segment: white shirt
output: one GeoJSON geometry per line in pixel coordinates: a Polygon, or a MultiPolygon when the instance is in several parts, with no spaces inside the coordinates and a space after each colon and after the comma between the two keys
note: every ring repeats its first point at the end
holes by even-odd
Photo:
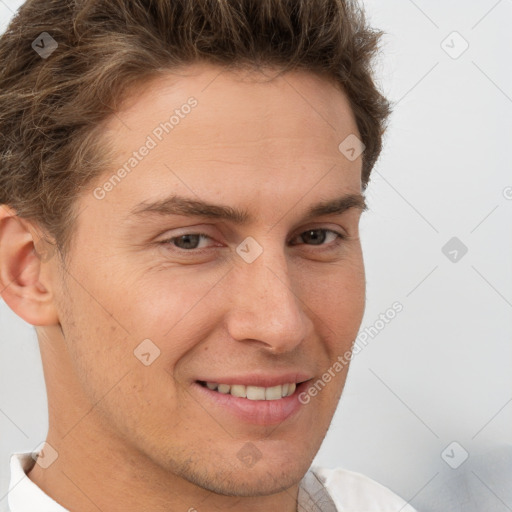
{"type": "MultiPolygon", "coordinates": [[[[299,491],[298,502],[298,511],[303,512],[417,512],[412,507],[386,487],[359,473],[339,468],[331,469],[312,467],[303,478],[299,491]]],[[[35,463],[31,452],[19,452],[11,454],[10,463],[11,478],[9,486],[8,501],[10,512],[69,512],[46,494],[28,478],[27,473],[35,463]]]]}

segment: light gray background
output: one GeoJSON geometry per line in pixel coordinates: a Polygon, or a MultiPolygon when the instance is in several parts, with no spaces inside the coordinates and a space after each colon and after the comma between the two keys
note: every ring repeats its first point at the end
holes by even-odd
{"type": "MultiPolygon", "coordinates": [[[[511,0],[450,1],[368,0],[364,2],[371,23],[386,32],[382,55],[377,69],[382,89],[396,104],[382,154],[367,192],[370,210],[363,215],[361,229],[367,276],[367,308],[360,332],[374,324],[396,300],[403,304],[403,310],[372,339],[355,358],[341,402],[327,437],[315,462],[326,467],[342,466],[365,474],[388,486],[423,511],[512,510],[512,493],[503,472],[511,473],[512,403],[512,180],[510,150],[512,143],[511,0]],[[455,236],[469,249],[457,262],[450,261],[441,248],[455,236]],[[459,445],[447,451],[453,462],[466,450],[470,457],[457,469],[450,468],[440,454],[455,440],[459,445]],[[462,46],[456,30],[470,46],[459,58],[452,58],[443,48],[455,55],[462,46]]],[[[34,329],[14,315],[4,302],[0,302],[0,498],[6,495],[9,475],[8,457],[11,452],[35,449],[45,438],[47,430],[46,396],[38,347],[34,329]]],[[[0,0],[0,31],[4,30],[9,18],[22,1],[0,0]]],[[[0,511],[6,508],[6,498],[0,500],[0,511]]]]}

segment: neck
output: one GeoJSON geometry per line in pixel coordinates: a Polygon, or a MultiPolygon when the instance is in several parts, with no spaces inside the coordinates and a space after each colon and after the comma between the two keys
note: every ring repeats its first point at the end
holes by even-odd
{"type": "Polygon", "coordinates": [[[49,432],[47,442],[58,451],[58,459],[45,469],[36,463],[28,474],[29,479],[55,501],[65,508],[77,512],[96,512],[100,510],[135,512],[150,510],[154,512],[185,511],[211,512],[221,510],[260,512],[271,510],[293,512],[297,511],[297,500],[299,484],[283,492],[268,496],[246,497],[228,496],[220,495],[195,485],[156,465],[142,454],[128,449],[120,444],[119,440],[103,445],[94,436],[94,431],[88,422],[88,428],[78,428],[63,439],[49,432]]]}

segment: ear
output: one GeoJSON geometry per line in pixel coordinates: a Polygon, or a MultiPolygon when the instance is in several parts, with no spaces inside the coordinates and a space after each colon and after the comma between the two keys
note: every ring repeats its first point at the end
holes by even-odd
{"type": "Polygon", "coordinates": [[[52,292],[51,272],[49,270],[54,254],[53,246],[47,242],[41,237],[40,232],[31,222],[17,216],[16,211],[2,203],[0,207],[0,295],[11,309],[20,317],[31,325],[42,326],[58,324],[59,320],[52,292]]]}

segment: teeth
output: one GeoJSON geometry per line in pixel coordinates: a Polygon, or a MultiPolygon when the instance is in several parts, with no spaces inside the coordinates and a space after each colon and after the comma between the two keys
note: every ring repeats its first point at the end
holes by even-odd
{"type": "Polygon", "coordinates": [[[225,394],[229,393],[230,391],[230,386],[225,384],[219,384],[218,387],[218,392],[225,394]]]}
{"type": "Polygon", "coordinates": [[[237,397],[246,398],[247,391],[246,390],[246,386],[242,385],[232,385],[230,390],[232,395],[237,397]]]}
{"type": "Polygon", "coordinates": [[[269,387],[265,389],[265,399],[268,400],[274,400],[282,398],[282,385],[278,385],[273,387],[269,387]]]}
{"type": "Polygon", "coordinates": [[[250,386],[240,385],[239,384],[233,385],[221,384],[210,382],[206,382],[207,389],[215,390],[223,394],[230,394],[236,397],[246,398],[250,400],[275,400],[292,395],[295,391],[296,387],[296,383],[286,383],[286,384],[269,387],[250,386]]]}
{"type": "Polygon", "coordinates": [[[263,387],[251,386],[247,386],[247,398],[251,400],[265,400],[265,388],[263,387]]]}

